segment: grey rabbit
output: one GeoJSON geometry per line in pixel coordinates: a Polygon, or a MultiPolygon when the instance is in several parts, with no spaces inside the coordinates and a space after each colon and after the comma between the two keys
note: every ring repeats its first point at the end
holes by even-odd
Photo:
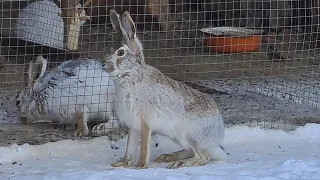
{"type": "Polygon", "coordinates": [[[16,103],[22,122],[23,120],[27,123],[46,121],[61,123],[77,123],[77,129],[74,136],[88,135],[89,131],[87,124],[88,121],[100,121],[104,122],[93,127],[92,132],[97,134],[101,134],[103,130],[117,125],[118,121],[114,111],[114,106],[115,88],[113,82],[109,77],[109,74],[104,70],[103,65],[99,60],[93,59],[87,59],[69,60],[64,62],[50,72],[46,73],[47,61],[41,56],[37,56],[35,62],[31,61],[29,65],[28,75],[28,84],[23,90],[19,92],[16,98],[16,103]],[[40,63],[42,67],[37,80],[34,75],[35,67],[40,63]]]}
{"type": "Polygon", "coordinates": [[[115,167],[123,166],[128,167],[133,166],[132,161],[132,156],[138,145],[139,140],[141,140],[140,153],[140,157],[138,162],[134,167],[139,168],[148,168],[150,152],[150,138],[152,133],[163,135],[169,138],[182,148],[182,150],[168,154],[163,154],[154,160],[157,162],[165,162],[169,163],[168,168],[175,168],[193,166],[201,166],[206,164],[212,159],[219,160],[223,160],[228,157],[221,145],[225,135],[223,119],[215,102],[211,96],[194,89],[181,82],[172,79],[165,75],[155,68],[145,63],[145,59],[142,45],[136,34],[136,26],[127,10],[119,14],[114,10],[110,10],[110,17],[114,31],[121,37],[121,43],[116,47],[111,48],[110,52],[105,56],[105,68],[114,82],[115,88],[115,107],[120,123],[126,124],[129,128],[126,151],[124,157],[119,161],[112,164],[115,167]]]}

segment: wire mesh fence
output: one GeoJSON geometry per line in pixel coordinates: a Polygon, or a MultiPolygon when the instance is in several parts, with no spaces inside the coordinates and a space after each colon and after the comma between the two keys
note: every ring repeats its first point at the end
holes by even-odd
{"type": "MultiPolygon", "coordinates": [[[[185,82],[195,88],[212,95],[216,99],[227,126],[242,124],[256,126],[289,130],[309,122],[319,122],[319,63],[320,53],[318,42],[319,12],[320,4],[315,0],[248,0],[244,1],[218,0],[110,0],[60,0],[16,1],[2,0],[0,4],[1,59],[0,80],[1,105],[0,112],[0,145],[16,142],[42,143],[72,137],[75,129],[67,131],[62,122],[56,123],[40,123],[33,119],[37,123],[21,124],[16,101],[17,94],[28,85],[28,68],[30,63],[40,55],[48,61],[47,73],[54,71],[68,60],[80,62],[88,58],[103,62],[107,51],[118,42],[116,34],[113,32],[109,17],[109,9],[116,9],[118,13],[128,10],[137,25],[138,35],[143,45],[147,63],[174,79],[185,82]]],[[[109,126],[112,130],[107,135],[115,139],[124,135],[126,130],[113,124],[109,126]]],[[[80,69],[74,76],[76,80],[90,71],[88,67],[79,65],[69,70],[80,69]],[[88,68],[80,72],[83,67],[88,68]]],[[[71,94],[70,90],[66,93],[68,101],[64,102],[65,106],[74,107],[69,102],[71,94]]],[[[89,130],[98,122],[89,125],[89,130]]],[[[99,119],[105,122],[105,117],[99,119]]],[[[90,100],[91,104],[97,103],[90,100]]]]}

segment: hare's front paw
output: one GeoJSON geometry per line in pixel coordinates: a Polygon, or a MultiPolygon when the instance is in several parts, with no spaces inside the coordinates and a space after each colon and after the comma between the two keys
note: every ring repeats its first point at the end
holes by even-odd
{"type": "Polygon", "coordinates": [[[144,162],[140,161],[134,166],[136,170],[137,169],[148,169],[148,164],[144,162]]]}
{"type": "Polygon", "coordinates": [[[133,165],[131,161],[131,160],[124,158],[119,161],[111,164],[111,166],[116,167],[121,167],[119,166],[128,167],[132,167],[133,165]]]}

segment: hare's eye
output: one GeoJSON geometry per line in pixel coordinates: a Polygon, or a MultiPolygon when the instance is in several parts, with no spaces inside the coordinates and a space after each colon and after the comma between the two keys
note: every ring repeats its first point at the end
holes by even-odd
{"type": "Polygon", "coordinates": [[[124,52],[125,53],[123,49],[119,49],[121,50],[118,50],[117,55],[120,56],[124,56],[124,52]]]}

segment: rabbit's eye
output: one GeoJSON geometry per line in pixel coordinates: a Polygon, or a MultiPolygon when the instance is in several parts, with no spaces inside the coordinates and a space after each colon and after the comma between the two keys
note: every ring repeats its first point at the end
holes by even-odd
{"type": "Polygon", "coordinates": [[[124,56],[124,52],[125,53],[123,49],[119,49],[121,50],[118,50],[117,55],[120,56],[124,56]]]}

